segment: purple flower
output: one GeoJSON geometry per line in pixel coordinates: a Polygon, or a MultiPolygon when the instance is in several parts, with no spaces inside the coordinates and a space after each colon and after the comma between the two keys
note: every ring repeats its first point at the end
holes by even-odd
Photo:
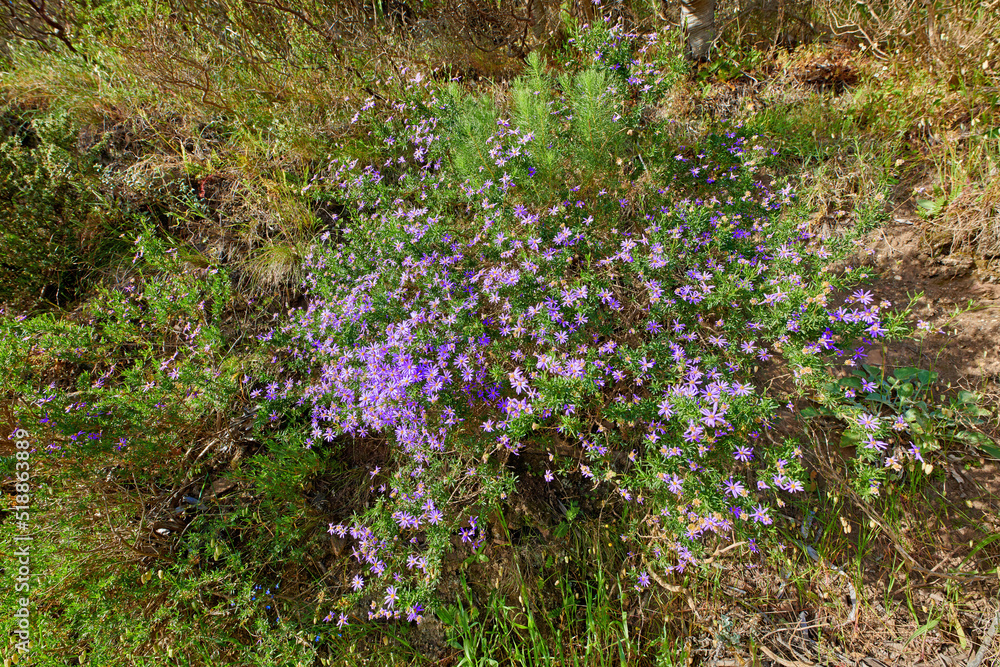
{"type": "Polygon", "coordinates": [[[396,586],[389,586],[386,590],[386,594],[384,600],[384,605],[389,609],[393,608],[396,603],[399,599],[397,592],[396,586]]]}
{"type": "Polygon", "coordinates": [[[528,381],[523,377],[521,368],[516,368],[515,371],[509,374],[511,385],[517,394],[520,394],[528,388],[528,381]]]}
{"type": "Polygon", "coordinates": [[[864,449],[874,449],[880,451],[884,451],[888,447],[888,443],[883,441],[878,440],[874,435],[869,435],[865,442],[864,449]]]}
{"type": "Polygon", "coordinates": [[[423,611],[423,607],[419,604],[415,604],[408,609],[407,620],[409,622],[416,622],[419,624],[423,619],[421,612],[423,611]]]}
{"type": "Polygon", "coordinates": [[[851,294],[848,300],[852,302],[859,302],[865,305],[868,305],[872,303],[873,297],[871,292],[860,289],[851,294]]]}
{"type": "Polygon", "coordinates": [[[874,430],[878,428],[879,424],[879,420],[876,416],[866,413],[864,413],[857,418],[858,425],[868,430],[874,430]]]}
{"type": "Polygon", "coordinates": [[[881,326],[881,322],[876,322],[866,329],[866,332],[874,338],[879,338],[885,335],[889,331],[881,326]]]}
{"type": "Polygon", "coordinates": [[[704,432],[704,428],[692,420],[689,419],[688,426],[683,435],[686,442],[699,442],[704,432]]]}
{"type": "Polygon", "coordinates": [[[701,408],[700,412],[702,415],[701,423],[708,427],[712,427],[724,425],[725,421],[719,411],[719,405],[714,405],[709,408],[701,408]]]}
{"type": "Polygon", "coordinates": [[[668,482],[668,490],[676,495],[681,495],[683,490],[683,479],[674,473],[668,482]]]}
{"type": "Polygon", "coordinates": [[[754,509],[749,518],[754,521],[761,524],[769,525],[773,522],[769,515],[769,509],[764,507],[761,505],[757,505],[754,509]]]}
{"type": "Polygon", "coordinates": [[[734,498],[735,498],[747,495],[747,491],[740,481],[735,481],[731,478],[730,478],[722,483],[727,494],[734,498]]]}

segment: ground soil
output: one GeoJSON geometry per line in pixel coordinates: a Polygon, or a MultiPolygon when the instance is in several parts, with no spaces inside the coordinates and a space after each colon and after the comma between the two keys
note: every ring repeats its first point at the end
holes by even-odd
{"type": "Polygon", "coordinates": [[[920,295],[913,305],[914,318],[928,321],[936,332],[925,339],[922,347],[913,344],[894,350],[890,355],[899,361],[918,361],[939,373],[940,379],[955,386],[978,391],[996,398],[1000,372],[1000,262],[978,259],[972,256],[952,253],[947,238],[935,238],[935,230],[918,217],[896,217],[890,224],[870,235],[870,259],[881,275],[874,292],[898,305],[905,305],[911,297],[920,295]]]}

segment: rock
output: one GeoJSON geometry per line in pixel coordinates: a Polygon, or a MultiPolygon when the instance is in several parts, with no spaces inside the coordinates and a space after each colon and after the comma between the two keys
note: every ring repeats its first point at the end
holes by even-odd
{"type": "Polygon", "coordinates": [[[942,266],[938,273],[938,277],[953,279],[967,276],[971,274],[975,266],[973,258],[963,257],[946,256],[939,260],[942,266]]]}

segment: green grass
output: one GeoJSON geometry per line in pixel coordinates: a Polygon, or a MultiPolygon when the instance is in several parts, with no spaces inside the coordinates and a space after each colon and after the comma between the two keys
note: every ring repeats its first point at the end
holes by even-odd
{"type": "Polygon", "coordinates": [[[567,547],[549,553],[542,567],[523,572],[515,560],[519,590],[508,597],[495,590],[476,592],[462,579],[463,595],[437,613],[450,627],[449,644],[459,652],[458,664],[471,666],[503,664],[528,665],[584,665],[617,666],[648,664],[668,666],[686,664],[687,642],[681,632],[682,625],[661,615],[664,608],[676,606],[673,594],[655,589],[644,591],[623,589],[619,580],[608,575],[617,568],[604,558],[620,559],[609,539],[609,527],[594,523],[577,525],[567,535],[567,547]]]}

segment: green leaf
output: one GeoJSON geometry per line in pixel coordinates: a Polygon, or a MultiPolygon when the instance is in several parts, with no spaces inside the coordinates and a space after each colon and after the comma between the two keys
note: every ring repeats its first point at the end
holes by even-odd
{"type": "Polygon", "coordinates": [[[956,438],[962,441],[984,449],[988,447],[1000,451],[991,442],[988,437],[981,433],[976,431],[963,430],[956,434],[956,438]]]}
{"type": "Polygon", "coordinates": [[[948,202],[948,197],[943,195],[933,200],[923,199],[918,199],[916,202],[918,208],[918,212],[925,218],[931,218],[939,215],[948,202]]]}
{"type": "Polygon", "coordinates": [[[840,442],[840,447],[853,447],[857,446],[860,442],[860,436],[850,431],[847,431],[842,434],[840,442]]]}
{"type": "Polygon", "coordinates": [[[838,383],[840,387],[845,388],[852,388],[858,390],[862,387],[860,379],[856,377],[846,377],[841,379],[838,383]]]}
{"type": "Polygon", "coordinates": [[[987,537],[971,550],[969,554],[962,560],[957,569],[961,569],[963,565],[967,562],[979,551],[1000,539],[1000,533],[996,533],[987,537]]]}
{"type": "Polygon", "coordinates": [[[978,447],[987,454],[993,459],[1000,460],[1000,447],[995,444],[983,444],[978,447]]]}
{"type": "Polygon", "coordinates": [[[940,620],[939,618],[929,621],[915,631],[905,643],[904,646],[908,645],[916,638],[925,634],[934,628],[939,624],[940,620]]]}
{"type": "Polygon", "coordinates": [[[880,403],[890,407],[893,407],[895,404],[889,398],[882,394],[876,394],[872,393],[867,395],[865,400],[880,403]]]}
{"type": "Polygon", "coordinates": [[[480,562],[480,558],[481,554],[477,552],[472,554],[463,560],[463,565],[466,566],[474,564],[480,562]]]}
{"type": "Polygon", "coordinates": [[[456,615],[456,610],[452,605],[447,607],[439,608],[437,611],[437,615],[443,624],[448,625],[453,625],[456,615]]]}
{"type": "Polygon", "coordinates": [[[958,392],[957,401],[962,404],[969,405],[975,405],[978,401],[978,395],[972,392],[962,390],[958,392]]]}
{"type": "Polygon", "coordinates": [[[882,372],[880,368],[869,364],[861,364],[861,368],[867,373],[870,378],[876,379],[881,378],[882,372]]]}

